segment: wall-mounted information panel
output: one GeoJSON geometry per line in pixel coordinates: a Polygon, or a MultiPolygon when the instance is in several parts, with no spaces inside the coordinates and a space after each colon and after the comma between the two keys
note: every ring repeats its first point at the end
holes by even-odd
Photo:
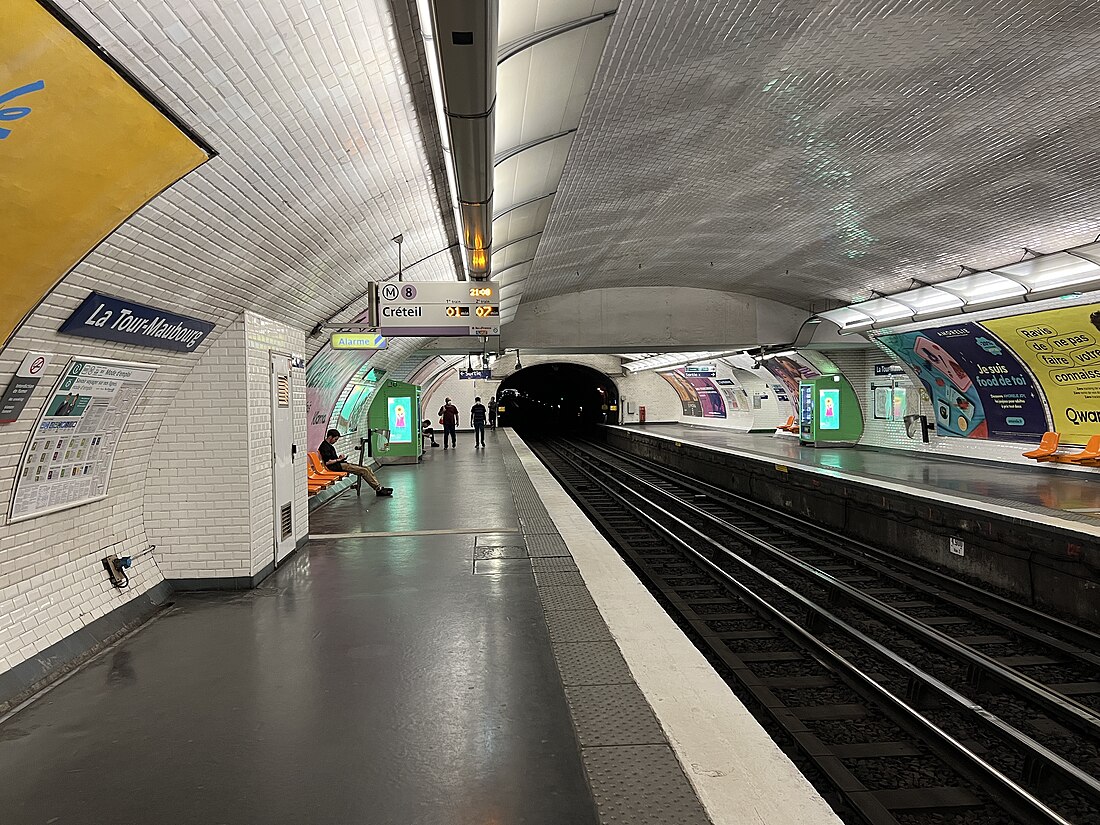
{"type": "Polygon", "coordinates": [[[157,368],[153,365],[97,359],[73,359],[66,368],[42,410],[26,445],[16,476],[8,520],[13,522],[96,501],[106,497],[114,455],[130,415],[157,368]]]}
{"type": "Polygon", "coordinates": [[[373,323],[385,336],[482,336],[499,335],[499,285],[496,281],[466,282],[443,282],[387,283],[378,285],[376,308],[377,316],[373,323]]]}

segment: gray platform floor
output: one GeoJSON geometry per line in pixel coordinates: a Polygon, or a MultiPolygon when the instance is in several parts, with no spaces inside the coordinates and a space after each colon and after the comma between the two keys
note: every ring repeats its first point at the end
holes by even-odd
{"type": "Polygon", "coordinates": [[[753,455],[765,460],[804,465],[866,480],[891,482],[921,491],[932,497],[943,492],[974,500],[1014,506],[1025,512],[1054,512],[1061,518],[1094,525],[1100,523],[1100,478],[1096,474],[1062,470],[1040,466],[1014,465],[927,455],[908,451],[867,448],[814,448],[801,446],[795,438],[759,433],[742,433],[720,428],[674,424],[661,424],[646,426],[627,426],[620,429],[646,433],[653,436],[696,443],[719,450],[727,450],[753,455]]]}
{"type": "Polygon", "coordinates": [[[502,457],[511,445],[499,434],[479,453],[466,438],[455,452],[437,450],[420,466],[386,467],[381,479],[397,490],[393,500],[345,494],[311,516],[312,542],[257,589],[245,593],[177,596],[173,607],[0,726],[0,821],[8,825],[266,824],[481,825],[492,823],[551,825],[595,823],[597,816],[541,602],[502,457]],[[422,532],[403,536],[347,535],[366,532],[422,532]]]}

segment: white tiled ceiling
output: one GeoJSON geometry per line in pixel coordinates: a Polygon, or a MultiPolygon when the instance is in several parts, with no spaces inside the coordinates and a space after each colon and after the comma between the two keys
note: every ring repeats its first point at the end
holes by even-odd
{"type": "Polygon", "coordinates": [[[755,0],[622,0],[523,298],[529,300],[597,287],[680,285],[738,291],[806,306],[825,297],[842,301],[909,287],[911,278],[937,280],[966,265],[1000,264],[1020,258],[1023,246],[1049,251],[1092,239],[1100,229],[1100,166],[1095,148],[1100,116],[1094,81],[1100,70],[1100,4],[1063,0],[993,0],[981,3],[952,3],[941,0],[807,0],[795,3],[760,3],[755,0]]]}
{"type": "MultiPolygon", "coordinates": [[[[396,247],[389,239],[403,232],[405,263],[423,258],[457,241],[452,220],[443,217],[433,171],[443,164],[433,118],[424,105],[430,98],[414,50],[407,2],[395,2],[393,8],[404,17],[401,41],[390,4],[383,0],[254,0],[247,2],[193,0],[62,0],[61,7],[221,154],[157,198],[105,241],[72,275],[82,284],[163,305],[165,295],[175,296],[175,309],[220,321],[247,309],[308,330],[396,270],[396,247]],[[405,66],[401,48],[414,55],[405,66]],[[418,120],[417,105],[429,115],[418,120]]],[[[410,269],[407,279],[455,279],[456,267],[447,250],[410,269]]],[[[315,350],[324,340],[310,339],[315,350]]]]}
{"type": "Polygon", "coordinates": [[[615,11],[617,0],[508,0],[500,5],[499,37],[501,56],[497,76],[495,202],[493,271],[501,280],[501,321],[508,324],[515,315],[530,266],[519,262],[529,261],[538,245],[553,199],[561,175],[609,33],[613,17],[592,18],[615,11]],[[501,251],[501,246],[535,235],[501,251]],[[512,157],[508,154],[522,147],[529,147],[512,157]]]}

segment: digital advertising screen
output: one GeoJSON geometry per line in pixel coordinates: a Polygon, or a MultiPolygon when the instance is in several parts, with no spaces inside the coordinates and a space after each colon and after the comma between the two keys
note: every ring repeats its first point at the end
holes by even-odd
{"type": "Polygon", "coordinates": [[[410,397],[391,397],[387,399],[388,405],[388,421],[390,433],[389,443],[397,444],[412,443],[412,437],[413,411],[410,397]]]}
{"type": "Polygon", "coordinates": [[[822,430],[836,430],[840,428],[840,391],[836,389],[821,389],[818,395],[818,428],[822,430]]]}

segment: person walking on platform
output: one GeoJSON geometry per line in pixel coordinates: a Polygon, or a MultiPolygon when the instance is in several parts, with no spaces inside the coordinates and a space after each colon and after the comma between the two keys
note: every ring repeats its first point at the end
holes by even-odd
{"type": "Polygon", "coordinates": [[[440,422],[443,426],[444,431],[443,440],[443,447],[445,451],[448,447],[448,437],[450,438],[451,446],[456,448],[456,431],[459,419],[459,409],[453,405],[449,397],[445,399],[445,404],[439,409],[440,422]]]}
{"type": "Polygon", "coordinates": [[[346,461],[347,455],[338,455],[334,445],[341,435],[337,429],[329,429],[327,433],[325,440],[320,444],[318,450],[325,467],[334,471],[353,474],[365,479],[369,486],[373,488],[378,496],[392,496],[393,492],[392,488],[382,486],[370,468],[360,465],[350,463],[346,461]]]}
{"type": "Polygon", "coordinates": [[[491,397],[488,402],[489,428],[495,431],[497,423],[497,401],[495,397],[491,397]]]}
{"type": "Polygon", "coordinates": [[[475,402],[471,409],[471,421],[473,426],[475,437],[475,449],[484,448],[485,428],[488,412],[485,406],[481,402],[480,397],[475,397],[475,402]]]}

